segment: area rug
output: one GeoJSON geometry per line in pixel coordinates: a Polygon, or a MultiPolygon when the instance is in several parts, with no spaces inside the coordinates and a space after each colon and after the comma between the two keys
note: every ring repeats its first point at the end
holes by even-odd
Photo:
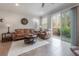
{"type": "Polygon", "coordinates": [[[24,44],[24,40],[16,41],[12,42],[12,44],[8,54],[8,56],[17,56],[21,54],[32,50],[45,45],[50,43],[46,40],[42,40],[38,39],[34,44],[24,44]]]}

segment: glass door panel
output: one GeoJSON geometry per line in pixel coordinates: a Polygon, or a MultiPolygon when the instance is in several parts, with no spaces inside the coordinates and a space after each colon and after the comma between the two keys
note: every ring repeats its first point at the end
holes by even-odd
{"type": "Polygon", "coordinates": [[[68,11],[62,12],[61,15],[61,39],[65,41],[70,42],[71,40],[70,41],[71,37],[71,15],[70,17],[71,14],[69,9],[68,11]]]}

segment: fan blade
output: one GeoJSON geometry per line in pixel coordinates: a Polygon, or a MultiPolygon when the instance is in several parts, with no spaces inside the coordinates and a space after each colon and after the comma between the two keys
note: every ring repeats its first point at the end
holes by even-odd
{"type": "Polygon", "coordinates": [[[42,7],[44,7],[45,3],[42,3],[42,7]]]}

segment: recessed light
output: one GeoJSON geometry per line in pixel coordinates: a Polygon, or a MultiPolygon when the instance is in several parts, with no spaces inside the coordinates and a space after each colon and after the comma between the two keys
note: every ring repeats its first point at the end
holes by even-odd
{"type": "Polygon", "coordinates": [[[18,2],[17,4],[16,2],[16,6],[19,6],[18,2]]]}

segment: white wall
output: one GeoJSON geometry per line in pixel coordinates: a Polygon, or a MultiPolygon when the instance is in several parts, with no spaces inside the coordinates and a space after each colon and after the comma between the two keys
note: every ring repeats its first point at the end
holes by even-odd
{"type": "Polygon", "coordinates": [[[16,29],[31,28],[35,28],[33,27],[35,26],[33,22],[33,18],[39,19],[40,18],[29,16],[23,15],[15,13],[8,12],[2,11],[0,11],[0,18],[3,18],[4,20],[4,22],[2,24],[0,21],[0,40],[1,38],[1,33],[3,33],[7,32],[7,26],[6,25],[7,23],[10,24],[10,31],[12,32],[16,29]],[[22,25],[21,22],[20,22],[23,17],[28,19],[28,24],[26,25],[22,25]]]}

